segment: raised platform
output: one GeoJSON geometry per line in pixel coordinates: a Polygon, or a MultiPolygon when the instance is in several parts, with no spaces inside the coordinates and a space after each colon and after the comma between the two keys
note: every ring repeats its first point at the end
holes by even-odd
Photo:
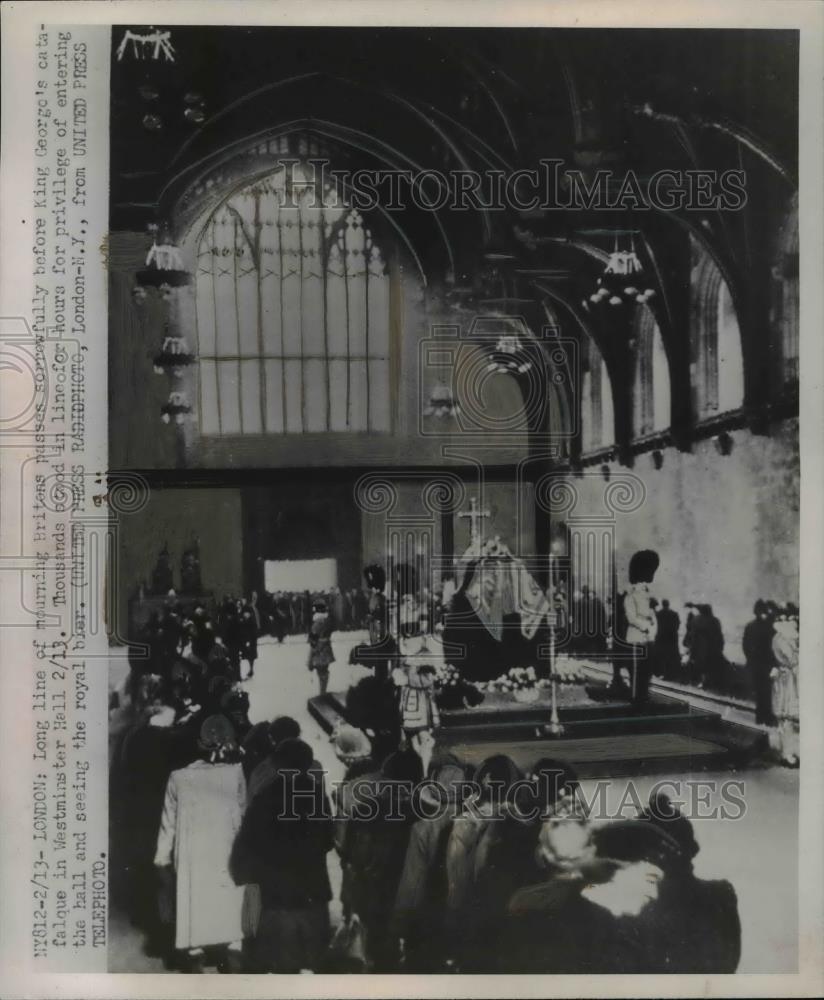
{"type": "MultiPolygon", "coordinates": [[[[518,703],[509,695],[487,695],[483,703],[475,708],[441,712],[441,726],[436,734],[437,745],[474,765],[493,754],[506,753],[522,768],[527,768],[546,755],[573,763],[583,778],[632,774],[735,769],[754,765],[765,746],[765,737],[758,731],[722,719],[718,713],[694,707],[685,701],[656,694],[642,710],[635,710],[626,703],[607,699],[605,688],[593,692],[599,700],[590,699],[583,689],[572,690],[559,690],[558,711],[563,733],[556,737],[547,733],[551,707],[547,699],[527,704],[518,703]]],[[[345,694],[331,693],[309,700],[309,711],[328,733],[345,717],[345,694]]]]}

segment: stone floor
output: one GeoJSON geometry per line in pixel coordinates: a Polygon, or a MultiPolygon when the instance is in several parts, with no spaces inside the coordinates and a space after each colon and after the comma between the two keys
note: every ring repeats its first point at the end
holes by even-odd
{"type": "MultiPolygon", "coordinates": [[[[690,812],[701,849],[694,863],[699,877],[728,879],[737,891],[743,928],[741,973],[793,972],[797,962],[798,855],[798,771],[776,768],[751,769],[740,773],[674,773],[666,777],[681,783],[679,794],[670,788],[673,797],[694,804],[690,812]],[[706,788],[689,781],[743,781],[743,789],[729,791],[744,801],[745,810],[739,819],[700,818],[709,808],[698,801],[703,794],[710,807],[721,803],[720,792],[707,796],[706,788]]],[[[263,640],[254,677],[245,683],[250,697],[250,718],[254,722],[286,713],[301,722],[303,736],[327,771],[330,783],[342,779],[343,771],[326,736],[307,711],[307,699],[316,692],[316,677],[306,670],[307,645],[303,637],[290,637],[281,645],[269,639],[263,640]]],[[[111,972],[163,972],[161,962],[145,955],[141,938],[122,913],[110,913],[109,966],[111,972]]],[[[662,778],[647,776],[634,779],[629,775],[605,784],[597,801],[605,803],[608,814],[616,814],[624,801],[629,816],[634,800],[646,801],[651,786],[662,778]]],[[[365,639],[362,633],[339,633],[334,644],[337,661],[331,668],[330,690],[344,690],[367,672],[365,668],[347,665],[350,646],[365,639]]],[[[335,894],[340,886],[340,869],[334,854],[329,855],[329,869],[335,894]]],[[[598,791],[593,782],[584,781],[583,794],[593,799],[598,791]]],[[[333,903],[333,919],[339,912],[333,903]]]]}

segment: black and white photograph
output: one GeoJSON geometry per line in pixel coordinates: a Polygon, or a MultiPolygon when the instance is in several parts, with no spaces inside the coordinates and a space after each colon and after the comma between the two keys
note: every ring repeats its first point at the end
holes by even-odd
{"type": "Polygon", "coordinates": [[[110,793],[111,903],[110,970],[135,972],[776,973],[797,968],[799,701],[799,438],[798,33],[786,30],[135,27],[112,31],[110,148],[109,347],[110,477],[140,475],[149,491],[118,523],[118,634],[131,650],[112,682],[110,793]]]}
{"type": "Polygon", "coordinates": [[[7,996],[440,996],[814,996],[821,990],[822,534],[822,65],[824,10],[793,3],[661,5],[644,13],[625,4],[382,4],[38,4],[4,4],[3,302],[0,311],[2,546],[0,749],[4,756],[1,937],[7,996]]]}

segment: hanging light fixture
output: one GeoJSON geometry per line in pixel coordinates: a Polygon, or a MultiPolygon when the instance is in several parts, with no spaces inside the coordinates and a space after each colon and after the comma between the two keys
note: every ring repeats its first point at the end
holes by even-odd
{"type": "Polygon", "coordinates": [[[145,267],[137,273],[137,283],[144,287],[154,287],[160,290],[176,288],[190,283],[191,277],[185,267],[179,247],[175,244],[167,230],[154,226],[149,227],[153,235],[153,242],[146,256],[145,267]]]}
{"type": "Polygon", "coordinates": [[[187,285],[191,282],[191,276],[185,267],[180,249],[173,241],[167,230],[154,223],[147,228],[152,235],[153,241],[145,260],[145,267],[136,273],[136,284],[132,290],[132,296],[136,305],[141,306],[147,299],[149,290],[154,290],[165,301],[169,301],[177,288],[187,285]]]}
{"type": "Polygon", "coordinates": [[[469,340],[475,339],[488,345],[486,371],[493,373],[524,374],[532,369],[534,364],[525,345],[530,339],[529,330],[522,317],[505,315],[497,311],[491,314],[483,316],[476,316],[469,331],[469,340]]]}
{"type": "Polygon", "coordinates": [[[494,353],[499,357],[493,357],[487,367],[488,371],[498,373],[511,373],[524,374],[532,368],[532,362],[525,354],[519,337],[515,334],[504,334],[497,340],[494,353]]]}
{"type": "Polygon", "coordinates": [[[153,359],[155,374],[166,374],[176,378],[181,378],[186,368],[194,363],[194,355],[190,352],[185,338],[176,334],[169,334],[168,327],[161,350],[153,359]]]}
{"type": "Polygon", "coordinates": [[[172,391],[166,404],[161,407],[161,419],[167,424],[173,421],[180,426],[192,413],[192,408],[188,401],[187,393],[180,391],[172,391]]]}
{"type": "MultiPolygon", "coordinates": [[[[656,294],[651,287],[638,288],[642,283],[640,279],[644,274],[644,268],[635,248],[634,233],[630,232],[630,248],[626,250],[619,247],[618,231],[614,237],[614,247],[608,258],[603,274],[597,280],[595,291],[589,297],[589,302],[596,306],[605,302],[614,307],[633,302],[644,304],[656,294]]],[[[583,305],[588,308],[585,299],[583,305]]]]}
{"type": "Polygon", "coordinates": [[[424,416],[435,417],[441,419],[459,416],[459,408],[451,388],[443,382],[439,382],[433,389],[428,403],[423,412],[424,416]]]}

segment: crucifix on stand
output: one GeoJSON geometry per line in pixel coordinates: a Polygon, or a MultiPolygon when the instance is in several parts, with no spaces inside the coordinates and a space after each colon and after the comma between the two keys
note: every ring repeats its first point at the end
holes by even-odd
{"type": "Polygon", "coordinates": [[[477,499],[473,497],[470,501],[470,507],[469,511],[459,512],[457,516],[462,519],[468,519],[470,526],[470,544],[473,549],[479,552],[483,541],[483,519],[491,517],[489,510],[478,510],[477,499]]]}

